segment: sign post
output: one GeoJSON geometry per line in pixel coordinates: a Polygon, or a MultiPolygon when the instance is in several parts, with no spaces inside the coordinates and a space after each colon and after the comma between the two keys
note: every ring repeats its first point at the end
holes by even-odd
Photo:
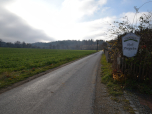
{"type": "Polygon", "coordinates": [[[138,50],[139,43],[140,39],[140,37],[133,33],[129,33],[127,34],[123,37],[122,38],[122,47],[123,55],[127,57],[132,57],[136,55],[138,50]]]}

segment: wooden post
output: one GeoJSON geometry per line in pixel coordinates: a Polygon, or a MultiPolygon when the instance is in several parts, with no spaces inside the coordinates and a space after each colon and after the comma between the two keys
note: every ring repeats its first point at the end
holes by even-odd
{"type": "Polygon", "coordinates": [[[141,79],[141,65],[139,65],[139,78],[138,80],[140,83],[141,79]]]}
{"type": "Polygon", "coordinates": [[[124,75],[124,57],[122,57],[122,71],[124,75]]]}
{"type": "Polygon", "coordinates": [[[135,68],[136,66],[134,61],[133,66],[133,73],[135,77],[135,79],[137,79],[137,75],[135,73],[135,68]]]}
{"type": "Polygon", "coordinates": [[[125,64],[125,69],[123,70],[126,70],[126,58],[124,58],[125,64]]]}
{"type": "Polygon", "coordinates": [[[141,78],[142,77],[144,77],[144,73],[146,65],[145,67],[145,63],[147,62],[144,61],[142,72],[141,78]]]}
{"type": "Polygon", "coordinates": [[[121,57],[121,66],[120,67],[122,68],[120,68],[123,73],[123,59],[122,58],[124,57],[121,57]]]}

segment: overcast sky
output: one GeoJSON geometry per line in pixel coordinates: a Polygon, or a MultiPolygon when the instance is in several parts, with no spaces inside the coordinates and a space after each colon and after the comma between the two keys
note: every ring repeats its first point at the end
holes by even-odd
{"type": "MultiPolygon", "coordinates": [[[[132,23],[135,12],[134,6],[139,7],[146,2],[151,0],[0,0],[0,39],[6,42],[24,41],[28,43],[41,42],[48,42],[62,40],[83,40],[92,39],[97,40],[95,39],[109,40],[113,38],[108,35],[108,30],[109,26],[108,23],[112,23],[114,21],[119,21],[123,16],[127,15],[132,23]]],[[[142,6],[139,10],[139,15],[148,11],[152,11],[152,1],[142,6]]]]}

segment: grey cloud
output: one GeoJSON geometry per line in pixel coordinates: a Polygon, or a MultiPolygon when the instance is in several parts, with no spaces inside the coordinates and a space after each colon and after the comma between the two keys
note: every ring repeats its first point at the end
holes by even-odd
{"type": "MultiPolygon", "coordinates": [[[[0,8],[0,39],[1,39],[7,42],[24,41],[28,43],[37,42],[41,41],[42,40],[51,41],[55,39],[49,37],[44,33],[42,31],[31,28],[29,25],[25,24],[27,22],[25,22],[20,18],[12,13],[11,13],[8,11],[2,8],[0,8]]],[[[0,0],[1,3],[4,0],[0,0]]]]}
{"type": "Polygon", "coordinates": [[[0,6],[4,5],[4,4],[9,2],[13,2],[15,0],[0,0],[0,6]]]}

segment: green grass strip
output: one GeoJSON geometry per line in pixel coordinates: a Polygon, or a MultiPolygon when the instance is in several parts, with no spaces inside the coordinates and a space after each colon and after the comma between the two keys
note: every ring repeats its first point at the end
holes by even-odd
{"type": "Polygon", "coordinates": [[[103,53],[101,60],[101,66],[102,64],[101,71],[101,82],[107,85],[108,90],[110,95],[117,96],[124,94],[123,93],[123,92],[120,85],[118,84],[119,83],[113,80],[112,71],[112,67],[111,69],[112,64],[107,62],[106,59],[106,57],[103,53]]]}

